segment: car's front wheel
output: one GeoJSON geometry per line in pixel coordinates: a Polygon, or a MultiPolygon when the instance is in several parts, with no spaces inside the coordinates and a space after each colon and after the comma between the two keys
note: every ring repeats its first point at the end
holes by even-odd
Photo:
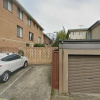
{"type": "Polygon", "coordinates": [[[10,74],[7,70],[6,72],[4,72],[1,78],[1,82],[5,83],[6,82],[9,80],[10,74]]]}
{"type": "Polygon", "coordinates": [[[23,67],[25,68],[28,67],[28,62],[26,60],[23,67]]]}

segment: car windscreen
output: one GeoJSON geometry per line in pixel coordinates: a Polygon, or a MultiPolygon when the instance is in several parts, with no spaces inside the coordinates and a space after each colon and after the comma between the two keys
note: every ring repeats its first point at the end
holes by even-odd
{"type": "Polygon", "coordinates": [[[1,61],[10,61],[18,59],[20,59],[21,56],[16,54],[11,54],[13,55],[9,55],[1,59],[1,61]]]}

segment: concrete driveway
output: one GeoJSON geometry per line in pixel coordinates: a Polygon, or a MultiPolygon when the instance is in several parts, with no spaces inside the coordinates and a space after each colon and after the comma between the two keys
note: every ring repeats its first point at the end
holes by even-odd
{"type": "Polygon", "coordinates": [[[90,94],[82,93],[78,93],[76,94],[72,94],[68,96],[64,96],[56,95],[55,98],[51,99],[54,100],[100,100],[100,94],[90,94]]]}
{"type": "Polygon", "coordinates": [[[12,100],[50,100],[51,90],[51,86],[50,82],[51,76],[51,66],[34,66],[30,65],[33,67],[24,68],[26,69],[21,69],[11,75],[10,80],[6,83],[0,83],[0,98],[2,98],[12,100]]]}

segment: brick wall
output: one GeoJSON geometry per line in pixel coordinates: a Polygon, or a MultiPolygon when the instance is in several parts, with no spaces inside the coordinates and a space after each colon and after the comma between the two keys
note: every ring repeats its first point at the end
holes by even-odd
{"type": "Polygon", "coordinates": [[[28,62],[31,64],[51,64],[52,62],[52,52],[53,50],[57,50],[59,48],[57,47],[36,47],[32,48],[19,48],[19,50],[23,50],[24,51],[24,55],[28,58],[28,62]]]}
{"type": "Polygon", "coordinates": [[[44,34],[43,37],[44,35],[44,42],[45,46],[49,46],[50,47],[51,46],[53,41],[50,39],[44,34]]]}
{"type": "Polygon", "coordinates": [[[28,26],[27,23],[27,16],[24,12],[23,15],[23,21],[18,18],[17,15],[17,6],[14,2],[13,5],[13,9],[12,13],[8,11],[8,10],[3,7],[3,0],[0,0],[0,46],[7,47],[26,47],[26,43],[35,44],[33,43],[38,43],[38,37],[42,38],[41,39],[41,43],[43,43],[43,33],[40,33],[40,28],[37,29],[37,26],[34,27],[33,25],[33,21],[31,19],[31,26],[28,26]],[[23,28],[23,38],[21,38],[17,37],[17,25],[18,25],[23,28]],[[34,35],[33,41],[29,41],[29,32],[33,33],[34,35]]]}

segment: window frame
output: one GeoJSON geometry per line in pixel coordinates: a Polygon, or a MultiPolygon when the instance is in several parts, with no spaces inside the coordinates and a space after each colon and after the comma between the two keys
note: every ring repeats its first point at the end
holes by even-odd
{"type": "Polygon", "coordinates": [[[31,20],[27,15],[27,25],[30,26],[31,26],[31,20]]]}
{"type": "Polygon", "coordinates": [[[29,32],[29,41],[33,41],[34,39],[34,34],[31,32],[29,32]],[[32,34],[32,39],[30,38],[30,34],[32,34]]]}
{"type": "Polygon", "coordinates": [[[81,32],[79,32],[79,35],[82,36],[84,34],[81,32]]]}
{"type": "Polygon", "coordinates": [[[77,33],[73,32],[73,36],[77,35],[75,34],[77,33]]]}
{"type": "Polygon", "coordinates": [[[21,20],[23,21],[23,12],[18,6],[17,8],[17,17],[21,20]],[[22,13],[22,17],[21,19],[21,15],[22,13]]]}
{"type": "Polygon", "coordinates": [[[40,29],[40,35],[42,33],[42,29],[40,29]]]}
{"type": "MultiPolygon", "coordinates": [[[[17,37],[21,38],[22,38],[24,38],[23,37],[23,28],[17,25],[17,37]],[[21,29],[22,29],[22,32],[22,37],[21,36],[21,35],[18,34],[21,34],[21,33],[20,33],[18,33],[18,28],[21,29]]],[[[20,29],[19,32],[20,32],[21,32],[20,29]]]]}
{"type": "Polygon", "coordinates": [[[12,61],[17,60],[21,58],[21,56],[16,54],[13,54],[9,55],[5,57],[2,58],[1,61],[12,61]],[[18,58],[13,58],[17,56],[18,56],[20,57],[18,58]]]}
{"type": "Polygon", "coordinates": [[[36,23],[34,21],[33,24],[34,28],[36,25],[36,23]]]}
{"type": "Polygon", "coordinates": [[[8,10],[8,11],[12,13],[13,11],[13,2],[14,1],[10,0],[5,1],[7,0],[3,0],[3,7],[8,10]],[[11,7],[11,11],[9,8],[9,3],[11,7]],[[5,4],[6,1],[6,6],[5,4]]]}
{"type": "Polygon", "coordinates": [[[26,43],[26,47],[30,47],[30,44],[28,43],[26,43]]]}
{"type": "Polygon", "coordinates": [[[37,30],[39,28],[38,24],[37,26],[37,30]]]}
{"type": "Polygon", "coordinates": [[[86,35],[86,39],[91,39],[91,37],[90,33],[87,32],[86,35]]]}
{"type": "Polygon", "coordinates": [[[40,45],[41,41],[41,37],[38,37],[38,42],[40,45]]]}

